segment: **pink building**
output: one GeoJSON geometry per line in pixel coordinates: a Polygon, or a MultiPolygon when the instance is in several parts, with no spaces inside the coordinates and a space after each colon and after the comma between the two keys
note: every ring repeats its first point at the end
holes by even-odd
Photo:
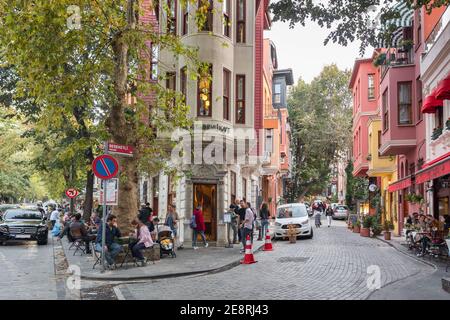
{"type": "Polygon", "coordinates": [[[365,177],[369,168],[368,157],[369,153],[367,124],[370,117],[376,117],[377,111],[378,82],[378,72],[372,63],[372,59],[360,59],[355,61],[353,72],[349,87],[352,91],[353,95],[353,162],[354,167],[353,176],[365,177]]]}

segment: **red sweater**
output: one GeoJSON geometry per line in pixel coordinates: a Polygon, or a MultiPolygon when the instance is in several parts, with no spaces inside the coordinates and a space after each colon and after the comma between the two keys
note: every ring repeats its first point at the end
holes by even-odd
{"type": "Polygon", "coordinates": [[[205,231],[206,229],[203,215],[201,210],[196,209],[194,210],[194,214],[196,221],[196,226],[195,230],[200,231],[205,231]]]}

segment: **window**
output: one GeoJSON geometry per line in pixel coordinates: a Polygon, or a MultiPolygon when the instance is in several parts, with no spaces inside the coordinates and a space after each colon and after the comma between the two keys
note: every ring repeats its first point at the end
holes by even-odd
{"type": "Polygon", "coordinates": [[[245,75],[236,75],[236,123],[241,124],[245,124],[245,75]]]}
{"type": "Polygon", "coordinates": [[[423,117],[421,109],[422,107],[422,81],[418,78],[416,81],[416,95],[417,99],[416,104],[417,104],[416,108],[417,116],[417,121],[423,120],[422,119],[423,117]]]}
{"type": "Polygon", "coordinates": [[[157,45],[152,44],[151,47],[151,63],[150,67],[151,77],[152,80],[157,80],[158,78],[158,65],[159,53],[159,49],[157,45]]]}
{"type": "Polygon", "coordinates": [[[269,153],[273,153],[273,129],[265,129],[266,134],[265,137],[265,152],[269,153]]]}
{"type": "MultiPolygon", "coordinates": [[[[166,89],[168,90],[175,91],[176,89],[176,74],[173,72],[167,72],[166,75],[166,89]]],[[[168,106],[172,107],[173,108],[175,106],[176,98],[174,97],[167,101],[168,106]]],[[[173,92],[170,93],[173,94],[173,92]]]]}
{"type": "Polygon", "coordinates": [[[186,102],[187,92],[187,68],[185,65],[180,71],[180,90],[184,97],[186,102]]]}
{"type": "Polygon", "coordinates": [[[236,38],[236,42],[239,43],[245,43],[246,23],[246,15],[245,13],[246,9],[246,5],[245,0],[237,0],[236,17],[237,25],[236,38]]]}
{"type": "Polygon", "coordinates": [[[211,64],[207,73],[201,74],[198,80],[198,86],[197,90],[198,94],[197,105],[197,112],[198,116],[209,117],[213,116],[212,115],[212,66],[211,64]]]}
{"type": "Polygon", "coordinates": [[[236,173],[232,171],[231,172],[231,183],[230,181],[231,190],[230,195],[231,193],[231,203],[234,203],[236,199],[236,173]]]}
{"type": "Polygon", "coordinates": [[[177,19],[177,0],[168,0],[167,4],[168,6],[167,26],[167,32],[176,35],[177,19]]]}
{"type": "Polygon", "coordinates": [[[229,70],[225,69],[223,69],[223,116],[225,120],[230,120],[230,96],[231,78],[231,74],[229,70]]]}
{"type": "Polygon", "coordinates": [[[247,195],[247,181],[244,177],[242,180],[243,195],[243,199],[248,202],[247,195]]]}
{"type": "Polygon", "coordinates": [[[374,78],[374,74],[369,74],[368,77],[368,99],[371,100],[375,99],[375,89],[374,78]]]}
{"type": "Polygon", "coordinates": [[[189,14],[189,3],[188,1],[185,5],[185,8],[183,8],[183,22],[182,31],[182,35],[184,35],[188,34],[188,30],[189,14]]]}
{"type": "Polygon", "coordinates": [[[383,94],[382,97],[382,102],[383,120],[383,130],[385,131],[389,129],[389,121],[388,94],[388,89],[386,89],[383,94]]]}
{"type": "Polygon", "coordinates": [[[435,117],[435,128],[443,128],[444,123],[443,118],[443,107],[441,106],[436,108],[435,117]]]}
{"type": "MultiPolygon", "coordinates": [[[[213,9],[214,7],[213,0],[209,0],[209,5],[207,9],[206,18],[204,25],[199,28],[199,31],[213,31],[213,9]]],[[[200,8],[205,7],[205,2],[207,6],[207,3],[203,0],[199,0],[198,3],[198,7],[200,8]]]]}
{"type": "Polygon", "coordinates": [[[412,86],[412,82],[399,82],[398,85],[398,125],[412,124],[412,86]]]}
{"type": "Polygon", "coordinates": [[[273,100],[274,104],[281,104],[281,85],[280,83],[276,83],[274,86],[273,100]]]}
{"type": "Polygon", "coordinates": [[[230,18],[231,14],[230,13],[231,9],[230,4],[230,0],[223,0],[223,34],[228,37],[230,37],[230,18]]]}
{"type": "Polygon", "coordinates": [[[378,156],[380,157],[381,155],[379,150],[381,149],[381,139],[382,135],[381,131],[378,131],[378,156]]]}

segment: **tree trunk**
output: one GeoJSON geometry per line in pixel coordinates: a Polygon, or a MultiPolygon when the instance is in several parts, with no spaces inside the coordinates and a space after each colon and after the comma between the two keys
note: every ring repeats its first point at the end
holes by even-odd
{"type": "Polygon", "coordinates": [[[110,115],[105,123],[115,143],[132,145],[135,151],[133,157],[120,159],[120,175],[118,205],[113,212],[117,214],[119,227],[125,235],[132,230],[131,225],[131,221],[136,218],[138,211],[138,164],[139,154],[137,141],[136,124],[132,120],[128,121],[125,117],[125,110],[128,106],[126,96],[128,92],[129,49],[125,33],[136,28],[136,23],[138,4],[136,0],[127,0],[127,26],[124,31],[115,35],[112,43],[112,47],[114,54],[114,87],[116,102],[112,104],[110,115]]]}
{"type": "MultiPolygon", "coordinates": [[[[92,170],[87,170],[86,174],[87,178],[86,183],[86,190],[84,203],[83,214],[83,218],[86,222],[90,219],[92,211],[93,205],[93,194],[94,180],[94,176],[92,170]]],[[[91,164],[94,160],[92,148],[88,148],[86,151],[86,158],[88,163],[91,164]]]]}

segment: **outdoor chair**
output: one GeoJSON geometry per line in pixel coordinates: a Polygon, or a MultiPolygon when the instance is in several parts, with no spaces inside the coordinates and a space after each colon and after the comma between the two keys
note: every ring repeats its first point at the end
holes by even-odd
{"type": "Polygon", "coordinates": [[[71,248],[75,248],[74,255],[73,253],[74,257],[79,250],[82,256],[86,251],[87,248],[85,247],[85,243],[83,239],[81,234],[74,234],[70,229],[69,232],[70,234],[73,239],[73,241],[70,247],[69,246],[69,251],[71,248]]]}
{"type": "MultiPolygon", "coordinates": [[[[95,242],[91,242],[92,248],[93,258],[94,256],[95,262],[93,266],[93,269],[95,269],[96,265],[101,265],[102,261],[102,256],[101,251],[97,251],[96,248],[96,244],[95,242]]],[[[116,262],[115,264],[114,262],[114,267],[117,268],[116,262]]]]}

